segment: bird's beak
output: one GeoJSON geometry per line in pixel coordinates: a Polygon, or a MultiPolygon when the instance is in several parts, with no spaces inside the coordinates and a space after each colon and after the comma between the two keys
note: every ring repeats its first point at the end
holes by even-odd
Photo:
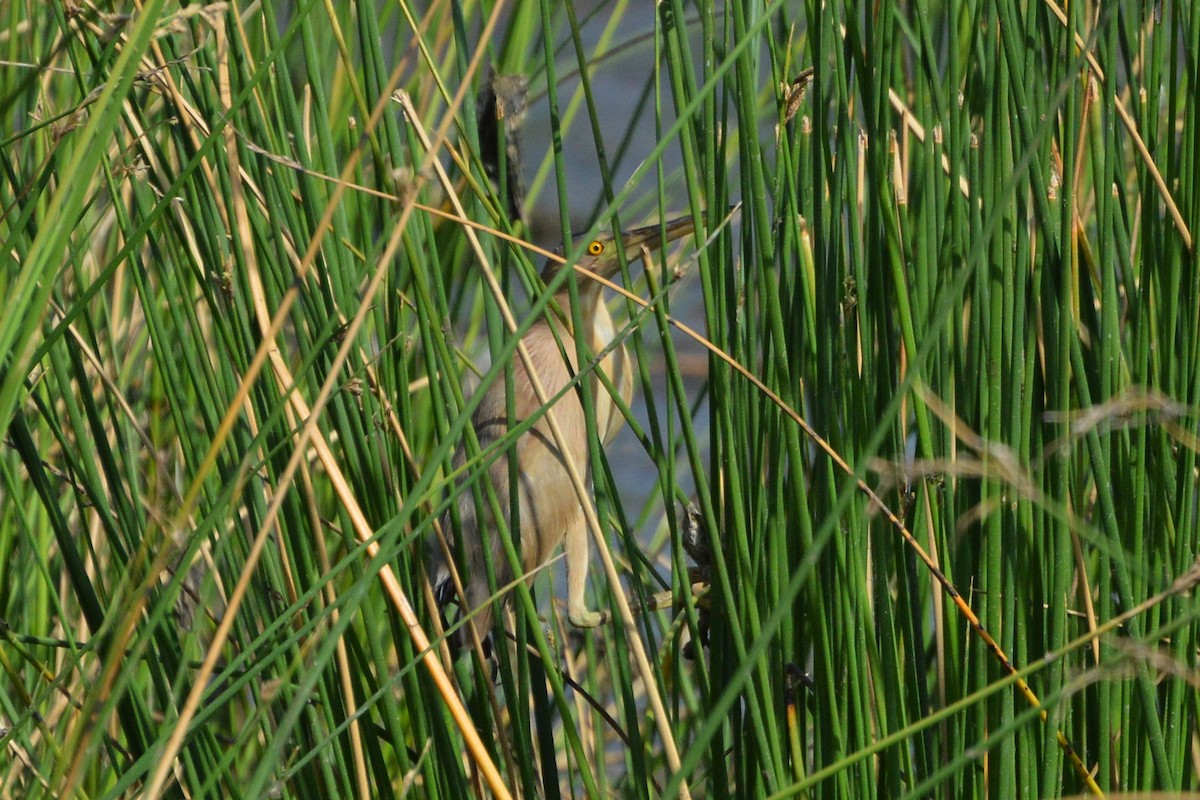
{"type": "Polygon", "coordinates": [[[684,216],[663,223],[622,231],[621,238],[626,254],[626,260],[630,262],[640,259],[644,247],[654,250],[661,249],[671,242],[693,232],[695,228],[692,216],[684,216]]]}

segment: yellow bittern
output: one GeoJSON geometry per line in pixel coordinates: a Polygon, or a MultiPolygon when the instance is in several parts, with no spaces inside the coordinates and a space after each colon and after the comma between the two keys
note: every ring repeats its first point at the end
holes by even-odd
{"type": "MultiPolygon", "coordinates": [[[[569,391],[545,412],[554,417],[568,452],[562,452],[545,414],[515,442],[517,465],[521,564],[527,576],[549,560],[560,544],[565,544],[568,591],[568,619],[576,627],[593,627],[603,622],[603,615],[587,608],[584,595],[590,551],[584,512],[565,463],[570,457],[582,475],[589,453],[583,407],[576,391],[569,391]]],[[[485,547],[490,556],[498,588],[510,583],[514,577],[490,512],[480,520],[472,493],[460,485],[457,499],[458,529],[455,535],[449,510],[441,523],[453,556],[460,540],[466,562],[465,611],[480,609],[474,624],[482,637],[491,629],[485,547]]],[[[568,386],[578,369],[575,333],[571,324],[568,286],[565,282],[554,297],[565,318],[552,314],[535,324],[523,338],[530,362],[549,400],[568,386]],[[563,361],[559,340],[569,360],[563,361]]],[[[613,342],[616,330],[597,281],[580,279],[578,291],[579,310],[588,348],[596,355],[613,342]]],[[[508,406],[504,380],[492,383],[471,419],[481,450],[505,436],[508,430],[508,406]]],[[[692,218],[680,218],[667,223],[625,231],[620,237],[627,263],[639,260],[646,248],[657,249],[693,231],[692,218]]],[[[589,242],[576,264],[608,279],[620,272],[620,251],[613,236],[604,233],[589,242]]],[[[519,423],[541,409],[524,359],[516,352],[512,361],[513,417],[519,423]]],[[[596,432],[607,446],[626,420],[597,376],[592,375],[596,432]]],[[[627,349],[623,345],[604,356],[599,365],[627,406],[632,396],[633,378],[627,349]]],[[[455,602],[456,594],[443,547],[436,540],[432,545],[428,572],[440,606],[455,602]]],[[[506,522],[511,519],[508,458],[498,458],[487,470],[506,522]]],[[[552,259],[542,269],[541,278],[548,283],[564,265],[552,259]]],[[[451,462],[456,470],[466,462],[466,452],[461,444],[451,462]]]]}

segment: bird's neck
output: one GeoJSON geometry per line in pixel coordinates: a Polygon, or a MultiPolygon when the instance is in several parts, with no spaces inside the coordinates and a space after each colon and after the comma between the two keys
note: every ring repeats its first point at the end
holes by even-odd
{"type": "MultiPolygon", "coordinates": [[[[592,326],[594,331],[603,323],[610,332],[604,344],[611,340],[612,320],[601,294],[601,286],[593,281],[581,278],[578,284],[579,318],[586,328],[591,320],[595,322],[592,326]]],[[[570,294],[569,289],[564,286],[555,296],[555,300],[562,312],[562,322],[571,335],[575,335],[570,294]]],[[[595,346],[596,341],[589,341],[589,345],[595,346]]]]}

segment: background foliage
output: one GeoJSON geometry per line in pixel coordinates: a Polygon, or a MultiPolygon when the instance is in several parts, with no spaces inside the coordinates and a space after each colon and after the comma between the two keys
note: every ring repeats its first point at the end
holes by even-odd
{"type": "Polygon", "coordinates": [[[1200,434],[1200,276],[1192,237],[1200,221],[1200,3],[913,1],[634,4],[389,2],[51,3],[17,0],[0,6],[0,240],[0,429],[1,796],[442,797],[1052,797],[1088,790],[1057,740],[1061,730],[1104,791],[1197,790],[1197,445],[1200,434]],[[638,404],[625,437],[594,461],[597,503],[621,581],[592,569],[593,605],[674,589],[675,605],[587,633],[565,628],[549,577],[514,589],[516,644],[500,649],[493,676],[472,655],[439,680],[419,553],[449,498],[449,455],[466,434],[471,382],[501,380],[516,339],[545,309],[533,277],[541,258],[507,236],[557,245],[568,224],[576,231],[708,209],[703,235],[629,285],[652,309],[623,302],[625,338],[640,364],[638,404]],[[524,138],[532,231],[508,218],[484,172],[474,102],[491,67],[532,81],[524,138]],[[899,533],[909,529],[1028,680],[1046,712],[1043,720],[899,533]],[[695,502],[701,547],[685,551],[683,501],[695,502]],[[673,324],[678,318],[703,331],[707,346],[673,324]]]}

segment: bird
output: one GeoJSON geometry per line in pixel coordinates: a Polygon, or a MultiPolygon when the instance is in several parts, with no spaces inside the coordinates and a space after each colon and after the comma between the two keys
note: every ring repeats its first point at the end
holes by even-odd
{"type": "MultiPolygon", "coordinates": [[[[585,589],[590,552],[585,513],[565,463],[569,457],[582,475],[590,470],[584,409],[577,391],[562,392],[579,370],[575,337],[582,333],[592,354],[606,353],[595,369],[604,371],[627,407],[633,392],[632,362],[624,344],[607,352],[617,332],[597,280],[578,283],[580,332],[573,329],[568,284],[564,282],[553,298],[564,315],[549,313],[523,336],[530,367],[517,352],[512,359],[513,420],[519,423],[542,410],[533,386],[528,367],[535,371],[548,400],[563,394],[515,443],[520,552],[523,575],[530,576],[564,545],[568,588],[568,620],[574,627],[589,628],[602,624],[606,615],[586,608],[585,589]],[[552,414],[562,435],[563,452],[546,417],[552,414]]],[[[483,640],[490,631],[493,612],[484,551],[489,551],[497,587],[504,587],[515,579],[489,505],[482,517],[461,473],[456,492],[457,528],[448,509],[440,522],[446,546],[435,538],[429,549],[427,572],[444,623],[446,607],[457,605],[465,612],[478,611],[473,621],[483,640]],[[448,559],[461,551],[465,562],[463,598],[458,596],[448,559]]],[[[657,250],[695,230],[692,217],[681,217],[668,222],[623,231],[619,239],[606,232],[588,240],[575,264],[609,280],[620,271],[622,248],[626,263],[638,262],[648,250],[657,250]]],[[[489,385],[471,420],[481,451],[508,434],[506,382],[500,379],[489,385]]],[[[597,376],[592,374],[595,429],[606,447],[625,423],[625,417],[597,376]]],[[[505,522],[512,519],[509,458],[498,457],[486,469],[505,522]]],[[[550,258],[539,274],[547,285],[568,265],[550,258]]],[[[461,443],[452,458],[452,469],[458,473],[468,458],[461,443]]],[[[459,650],[469,639],[463,630],[448,639],[452,652],[459,650]]]]}

